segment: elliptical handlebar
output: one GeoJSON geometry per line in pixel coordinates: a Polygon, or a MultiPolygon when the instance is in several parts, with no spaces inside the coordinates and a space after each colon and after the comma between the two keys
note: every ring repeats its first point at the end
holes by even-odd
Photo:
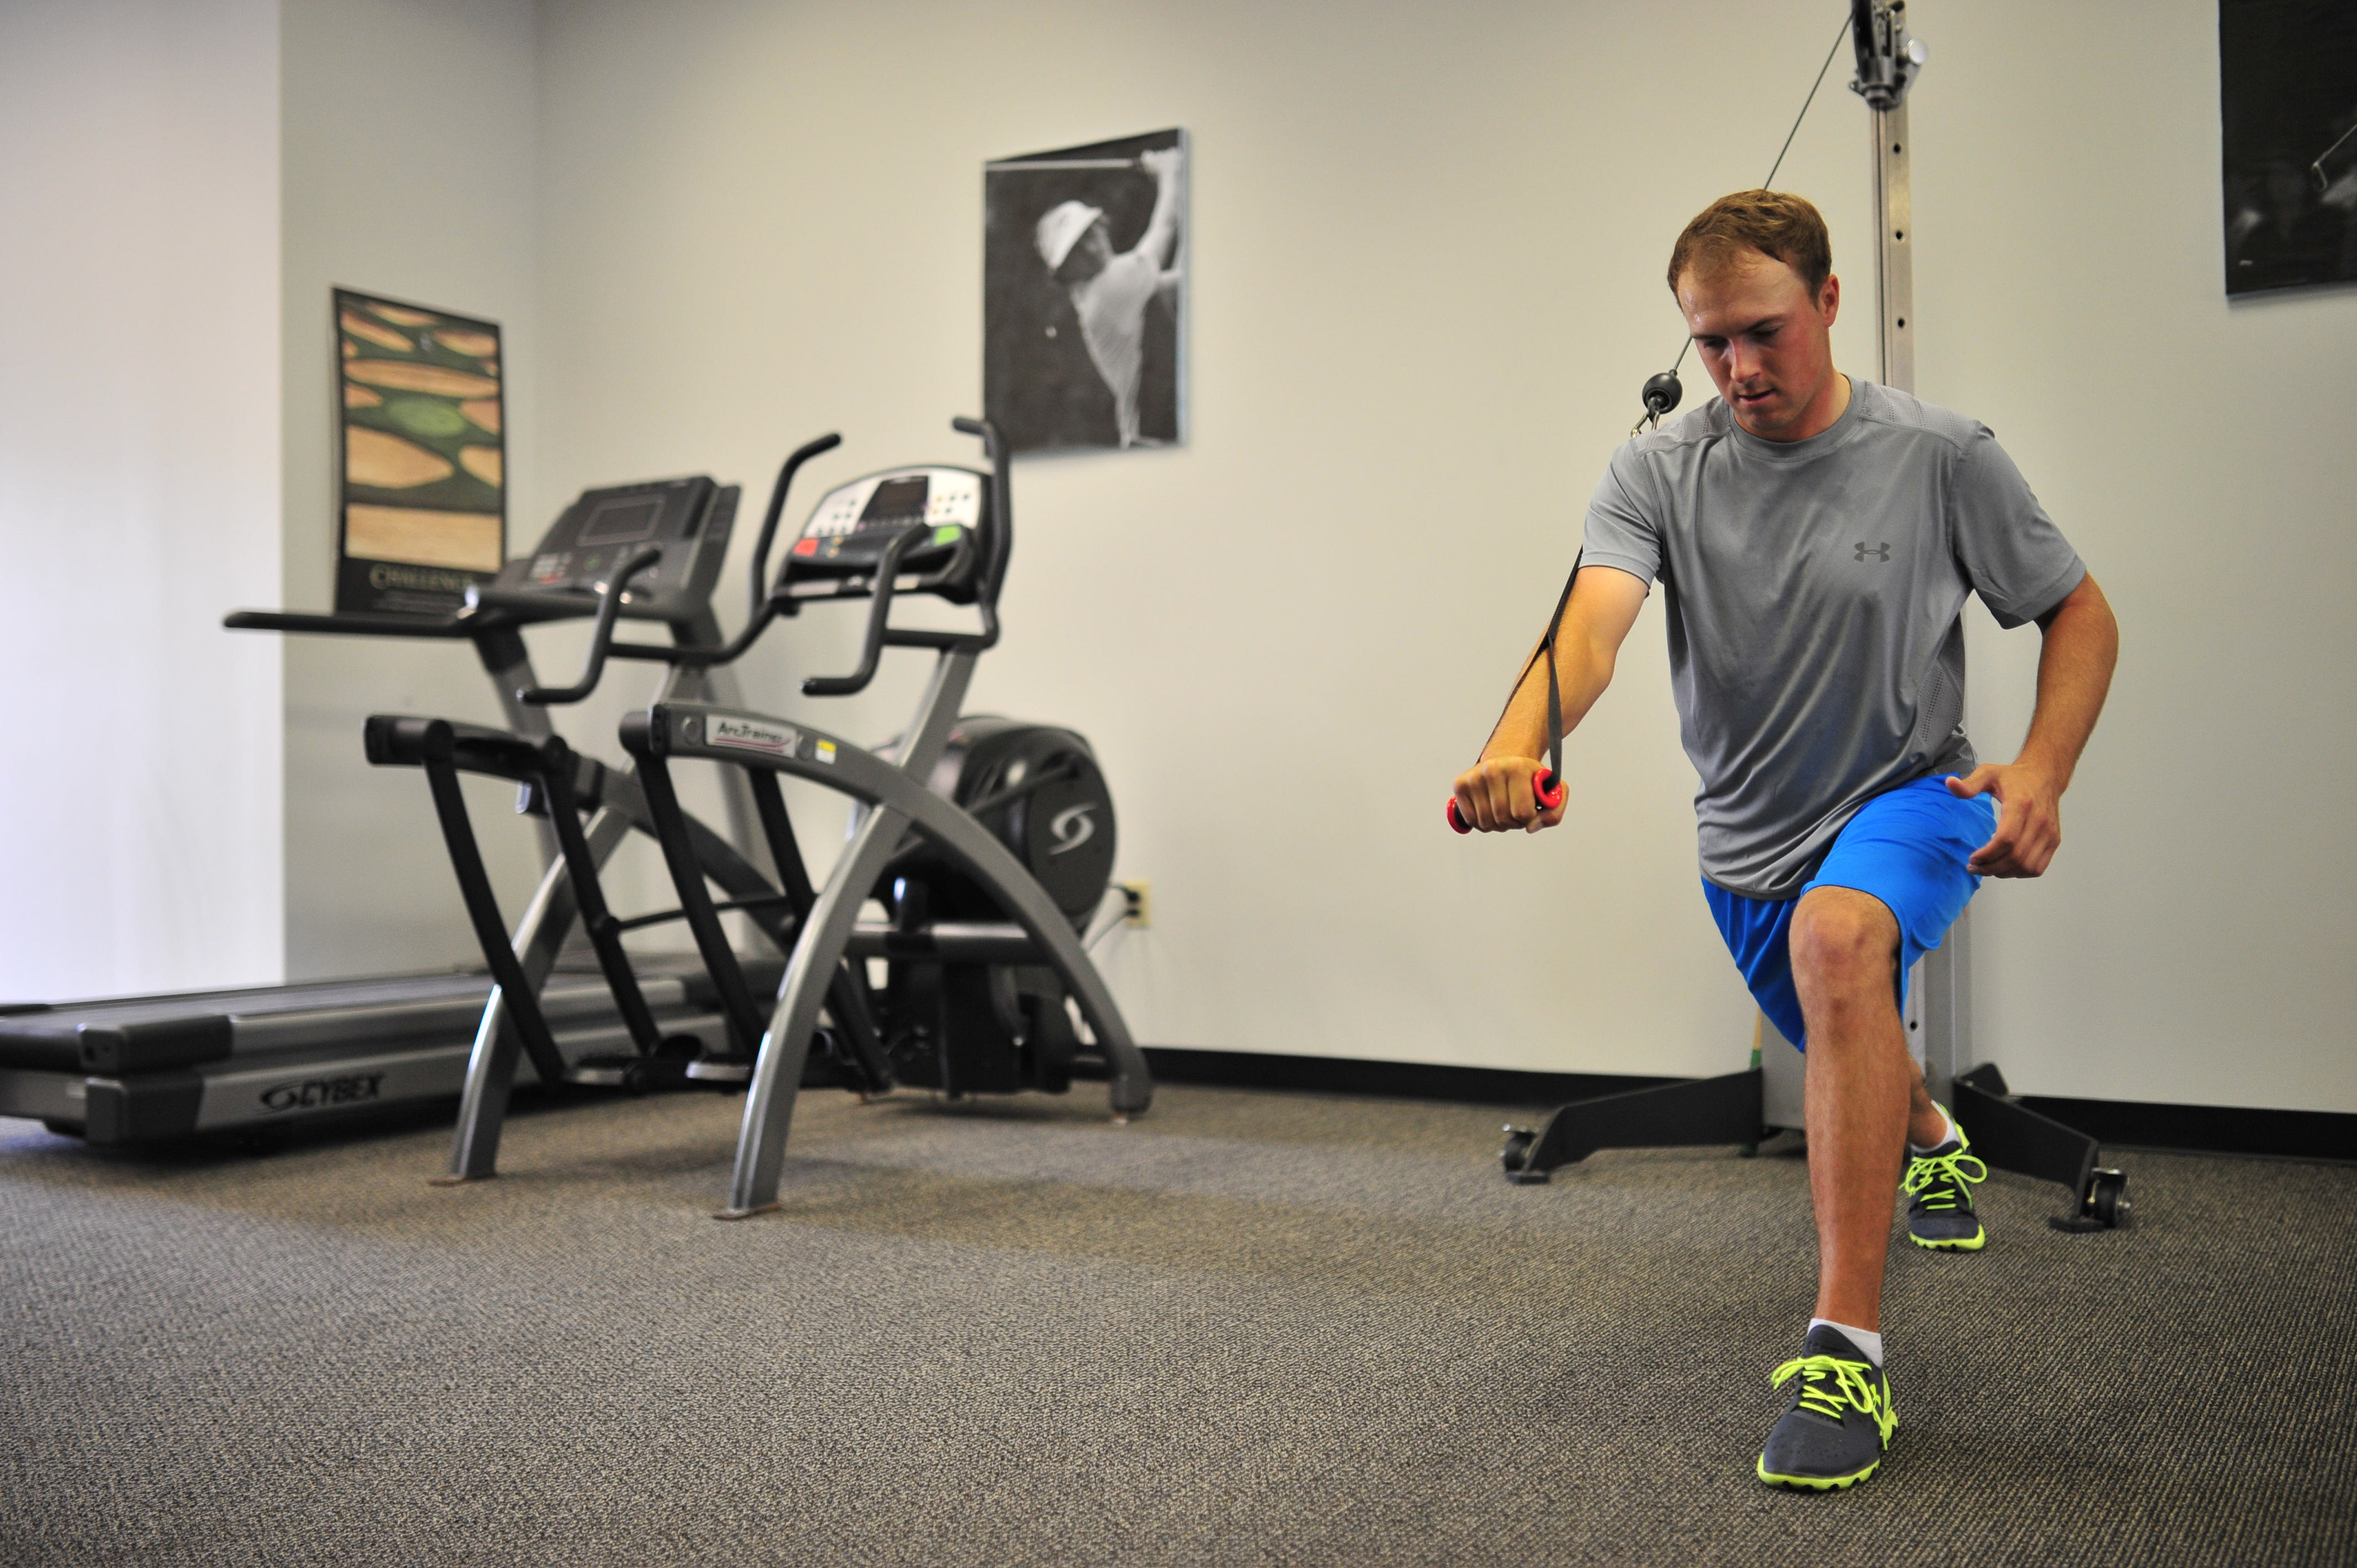
{"type": "MultiPolygon", "coordinates": [[[[768,562],[792,482],[802,466],[844,444],[840,432],[830,432],[808,441],[787,456],[773,485],[749,568],[749,605],[748,623],[737,637],[718,649],[666,648],[657,645],[611,642],[609,631],[602,650],[593,642],[591,671],[583,678],[590,685],[597,680],[597,667],[608,656],[662,662],[680,667],[705,669],[732,663],[745,653],[780,613],[779,602],[770,594],[768,562]]],[[[550,700],[579,700],[560,697],[550,700]]]]}
{"type": "MultiPolygon", "coordinates": [[[[848,695],[863,690],[872,682],[884,646],[984,650],[994,647],[1000,635],[996,602],[1011,556],[1011,456],[996,424],[985,418],[959,416],[951,421],[953,431],[981,439],[991,467],[990,540],[975,597],[983,625],[979,634],[890,628],[888,623],[901,560],[930,531],[915,524],[894,535],[876,570],[859,665],[850,675],[806,677],[802,687],[807,695],[848,695]]],[[[593,636],[589,667],[576,687],[524,699],[534,703],[576,701],[593,686],[607,656],[702,669],[731,663],[746,652],[773,619],[794,613],[796,606],[768,581],[768,562],[793,478],[803,464],[842,445],[840,433],[830,433],[806,443],[787,458],[774,485],[751,564],[752,616],[738,636],[719,649],[689,649],[612,641],[610,616],[601,597],[599,628],[593,636]]]]}
{"type": "Polygon", "coordinates": [[[829,433],[813,439],[793,452],[784,463],[774,484],[751,562],[748,614],[756,623],[762,620],[764,608],[769,604],[768,561],[791,485],[799,468],[808,461],[842,445],[840,433],[829,433]]]}
{"type": "Polygon", "coordinates": [[[635,553],[597,589],[597,606],[590,646],[582,675],[575,684],[565,688],[526,687],[517,690],[518,701],[535,706],[573,703],[583,700],[597,688],[611,647],[622,596],[629,581],[645,569],[661,564],[662,551],[658,547],[645,547],[635,553]]]}
{"type": "Polygon", "coordinates": [[[812,676],[804,679],[801,689],[808,696],[837,696],[857,693],[870,683],[878,667],[881,650],[887,639],[888,615],[901,561],[910,547],[926,537],[930,530],[920,521],[899,529],[887,546],[876,568],[859,666],[851,674],[838,677],[812,676]]]}
{"type": "Polygon", "coordinates": [[[1002,435],[989,419],[957,415],[951,423],[953,431],[980,439],[992,469],[992,509],[993,535],[990,559],[986,564],[977,601],[984,625],[979,648],[994,647],[1000,634],[996,605],[1012,552],[1011,457],[1002,435]]]}

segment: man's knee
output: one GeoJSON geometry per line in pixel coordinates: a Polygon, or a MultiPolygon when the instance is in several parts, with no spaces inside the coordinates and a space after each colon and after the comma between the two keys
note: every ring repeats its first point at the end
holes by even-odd
{"type": "Polygon", "coordinates": [[[1855,889],[1821,887],[1804,896],[1794,914],[1789,940],[1795,981],[1804,998],[1852,990],[1867,983],[1889,985],[1898,950],[1899,929],[1895,917],[1880,900],[1855,889]]]}

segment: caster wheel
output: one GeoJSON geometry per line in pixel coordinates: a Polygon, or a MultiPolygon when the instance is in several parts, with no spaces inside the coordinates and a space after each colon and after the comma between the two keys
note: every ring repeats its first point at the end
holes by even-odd
{"type": "Polygon", "coordinates": [[[2050,1217],[2048,1223],[2057,1230],[2077,1234],[2090,1234],[2119,1228],[2128,1223],[2132,1206],[2125,1197],[2126,1174],[2118,1169],[2099,1167],[2093,1172],[2088,1191],[2082,1204],[2070,1215],[2050,1217]]]}
{"type": "Polygon", "coordinates": [[[1500,1154],[1501,1163],[1509,1174],[1518,1173],[1523,1168],[1528,1154],[1535,1143],[1537,1134],[1532,1130],[1514,1127],[1510,1124],[1505,1127],[1506,1141],[1500,1154]]]}
{"type": "Polygon", "coordinates": [[[2129,1221],[2132,1207],[2125,1195],[2126,1177],[2124,1172],[2114,1168],[2099,1168],[2093,1174],[2093,1182],[2090,1206],[2092,1216],[2107,1229],[2124,1227],[2129,1221]]]}

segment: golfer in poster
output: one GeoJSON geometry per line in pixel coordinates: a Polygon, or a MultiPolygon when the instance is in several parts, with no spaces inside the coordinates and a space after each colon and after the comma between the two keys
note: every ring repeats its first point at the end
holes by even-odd
{"type": "Polygon", "coordinates": [[[1039,255],[1073,306],[1090,360],[1114,398],[1118,444],[1124,449],[1136,444],[1139,433],[1139,392],[1147,306],[1158,296],[1168,300],[1179,285],[1181,272],[1171,264],[1177,241],[1184,160],[1180,148],[1148,150],[1138,155],[1136,165],[1157,181],[1157,198],[1146,229],[1134,249],[1115,253],[1103,209],[1073,199],[1049,209],[1039,220],[1034,238],[1039,255]]]}

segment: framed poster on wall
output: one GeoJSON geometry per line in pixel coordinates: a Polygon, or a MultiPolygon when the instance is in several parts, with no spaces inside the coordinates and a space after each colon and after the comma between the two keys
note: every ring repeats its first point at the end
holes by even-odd
{"type": "Polygon", "coordinates": [[[1184,439],[1186,183],[1189,148],[1185,131],[1169,130],[985,164],[985,408],[1015,451],[1179,445],[1184,439]]]}
{"type": "Polygon", "coordinates": [[[462,606],[468,586],[493,577],[504,562],[505,507],[501,344],[498,325],[339,288],[332,291],[339,388],[339,552],[335,599],[336,609],[446,615],[462,606]]]}
{"type": "Polygon", "coordinates": [[[2219,9],[2223,165],[2225,285],[2229,295],[2357,280],[2357,6],[2345,0],[2222,0],[2219,9]]]}

